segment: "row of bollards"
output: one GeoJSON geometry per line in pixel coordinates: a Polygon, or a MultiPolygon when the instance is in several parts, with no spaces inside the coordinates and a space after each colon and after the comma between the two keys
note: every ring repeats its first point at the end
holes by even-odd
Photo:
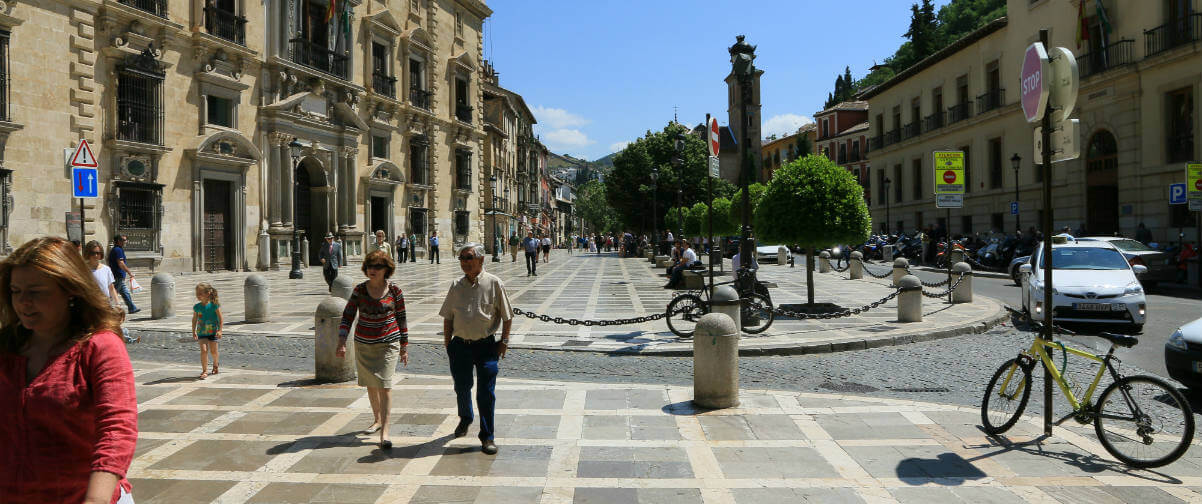
{"type": "MultiPolygon", "coordinates": [[[[266,279],[260,274],[251,274],[244,280],[244,320],[248,323],[261,323],[270,321],[269,301],[270,297],[270,287],[266,279]]],[[[151,319],[156,320],[175,316],[175,281],[173,275],[163,272],[153,274],[151,282],[151,319]]]]}

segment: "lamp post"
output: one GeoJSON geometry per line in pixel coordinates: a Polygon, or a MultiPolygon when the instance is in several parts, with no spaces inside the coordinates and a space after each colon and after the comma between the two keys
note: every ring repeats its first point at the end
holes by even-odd
{"type": "Polygon", "coordinates": [[[675,141],[675,155],[673,158],[673,164],[677,172],[678,182],[677,195],[678,223],[678,239],[684,239],[683,229],[684,215],[682,204],[683,198],[683,153],[685,142],[683,133],[678,132],[675,141]]]}
{"type": "MultiPolygon", "coordinates": [[[[1021,163],[1021,158],[1016,152],[1010,160],[1015,174],[1015,197],[1014,201],[1016,206],[1018,205],[1019,199],[1019,175],[1018,175],[1021,163]]],[[[1015,213],[1016,221],[1016,231],[1021,233],[1021,211],[1017,207],[1015,213]]]]}
{"type": "Polygon", "coordinates": [[[492,218],[492,225],[494,233],[492,262],[500,262],[499,255],[499,248],[498,244],[500,239],[496,225],[497,211],[497,179],[494,173],[489,179],[490,187],[490,193],[492,197],[492,206],[491,210],[492,218]]]}
{"type": "Polygon", "coordinates": [[[884,194],[884,198],[886,206],[886,212],[885,231],[886,235],[890,235],[890,205],[889,192],[891,184],[891,180],[889,177],[885,177],[883,182],[884,194]]]}
{"type": "Polygon", "coordinates": [[[292,263],[289,275],[289,279],[303,279],[303,273],[301,269],[301,242],[298,231],[299,221],[298,222],[299,192],[299,182],[297,181],[296,172],[299,166],[300,157],[304,146],[294,138],[288,144],[290,156],[292,160],[293,180],[293,188],[294,195],[292,232],[293,250],[291,256],[292,263]]]}
{"type": "MultiPolygon", "coordinates": [[[[742,141],[739,146],[742,159],[740,169],[740,184],[743,196],[742,205],[742,224],[740,244],[740,269],[748,270],[754,259],[754,245],[751,240],[752,229],[751,222],[751,209],[749,187],[752,175],[752,153],[750,149],[750,116],[748,110],[752,100],[752,83],[756,70],[753,62],[755,58],[755,47],[745,42],[743,35],[739,35],[735,44],[727,50],[731,56],[732,72],[737,79],[740,90],[740,109],[742,141]]],[[[754,284],[754,272],[749,280],[754,284]]]]}
{"type": "MultiPolygon", "coordinates": [[[[658,169],[654,166],[651,171],[652,189],[653,200],[652,217],[653,230],[652,243],[654,244],[659,243],[658,233],[657,210],[657,195],[658,191],[657,189],[658,169]]],[[[657,246],[654,246],[657,256],[661,247],[657,246]]]]}

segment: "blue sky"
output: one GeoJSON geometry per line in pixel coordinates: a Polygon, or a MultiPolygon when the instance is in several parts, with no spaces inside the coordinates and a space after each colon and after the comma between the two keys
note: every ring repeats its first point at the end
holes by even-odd
{"type": "MultiPolygon", "coordinates": [[[[500,74],[501,85],[522,95],[537,117],[540,139],[554,152],[593,160],[614,151],[650,130],[659,130],[672,118],[675,105],[682,123],[700,124],[708,111],[726,125],[726,87],[723,80],[730,70],[728,49],[737,34],[746,34],[748,42],[758,46],[756,66],[765,71],[761,82],[763,134],[793,131],[820,109],[843,67],[850,65],[854,78],[862,78],[873,63],[893,54],[908,27],[910,0],[750,0],[741,2],[706,0],[688,2],[676,0],[492,0],[487,3],[495,12],[485,23],[484,52],[500,74]]],[[[938,0],[937,9],[949,0],[938,0]]]]}

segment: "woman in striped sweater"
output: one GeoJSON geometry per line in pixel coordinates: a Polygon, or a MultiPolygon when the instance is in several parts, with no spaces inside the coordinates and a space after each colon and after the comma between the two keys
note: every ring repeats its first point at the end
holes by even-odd
{"type": "Polygon", "coordinates": [[[354,335],[355,356],[357,367],[358,384],[367,387],[375,422],[362,433],[368,435],[380,432],[379,446],[383,449],[390,449],[392,445],[389,435],[390,394],[393,374],[398,359],[407,366],[407,330],[404,299],[400,288],[388,281],[395,269],[395,264],[390,254],[382,250],[374,250],[365,257],[362,268],[368,279],[355,287],[346,305],[339,328],[339,343],[336,353],[340,358],[346,355],[346,343],[352,324],[358,319],[354,335]]]}

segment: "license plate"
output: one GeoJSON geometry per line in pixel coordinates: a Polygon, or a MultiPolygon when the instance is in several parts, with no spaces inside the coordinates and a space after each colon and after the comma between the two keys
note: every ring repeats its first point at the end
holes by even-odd
{"type": "MultiPolygon", "coordinates": [[[[1087,311],[1110,311],[1113,309],[1111,303],[1074,303],[1074,308],[1078,310],[1087,311]]],[[[1117,306],[1121,307],[1121,305],[1113,305],[1117,306]]]]}

